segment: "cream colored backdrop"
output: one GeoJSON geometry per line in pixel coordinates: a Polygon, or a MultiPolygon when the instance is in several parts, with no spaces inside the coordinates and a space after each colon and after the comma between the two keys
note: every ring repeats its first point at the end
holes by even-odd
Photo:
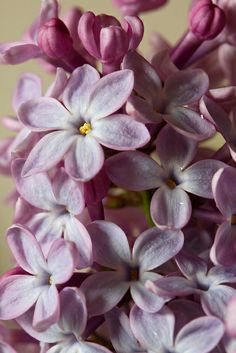
{"type": "MultiPolygon", "coordinates": [[[[157,11],[143,15],[142,19],[145,25],[145,37],[141,48],[144,53],[148,53],[148,39],[151,32],[156,31],[160,32],[173,43],[179,38],[186,28],[187,18],[187,10],[191,0],[170,0],[168,5],[157,11]]],[[[0,0],[0,42],[13,41],[20,39],[21,35],[27,28],[38,14],[40,5],[40,0],[0,0]]],[[[33,72],[38,74],[42,77],[45,88],[51,82],[52,78],[48,76],[32,61],[21,65],[13,66],[0,66],[0,117],[6,115],[14,115],[11,105],[11,98],[14,87],[21,73],[26,72],[33,72]]],[[[0,177],[0,271],[1,273],[10,267],[10,254],[5,239],[5,232],[7,228],[11,223],[13,211],[6,203],[4,199],[11,190],[12,186],[11,182],[6,178],[0,177]]],[[[63,12],[70,7],[76,5],[86,10],[91,10],[97,14],[102,13],[113,14],[119,18],[119,14],[117,10],[112,7],[111,0],[59,0],[63,12]]],[[[10,134],[0,126],[0,138],[6,137],[10,134]]]]}

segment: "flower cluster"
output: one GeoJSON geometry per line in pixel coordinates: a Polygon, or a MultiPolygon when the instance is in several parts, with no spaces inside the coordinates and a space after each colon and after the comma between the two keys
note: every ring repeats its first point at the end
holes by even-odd
{"type": "Polygon", "coordinates": [[[7,230],[6,238],[13,256],[14,267],[0,277],[0,353],[131,353],[144,352],[167,353],[236,353],[236,90],[236,78],[232,68],[236,63],[235,0],[193,0],[189,13],[189,29],[175,46],[171,47],[163,37],[156,33],[153,38],[152,58],[146,60],[137,49],[145,31],[139,13],[157,9],[166,4],[166,0],[112,0],[124,17],[120,20],[104,14],[98,15],[73,7],[60,19],[58,0],[41,0],[41,8],[39,16],[19,42],[0,44],[0,64],[17,64],[33,58],[54,76],[50,87],[43,93],[40,78],[32,73],[24,73],[18,81],[13,97],[14,118],[5,116],[2,121],[6,128],[15,132],[15,136],[0,141],[0,173],[13,178],[15,186],[10,198],[15,207],[13,225],[7,230]],[[226,140],[223,146],[214,150],[205,147],[205,142],[218,134],[226,140]],[[5,320],[14,320],[16,326],[12,330],[5,324],[5,320]]]}

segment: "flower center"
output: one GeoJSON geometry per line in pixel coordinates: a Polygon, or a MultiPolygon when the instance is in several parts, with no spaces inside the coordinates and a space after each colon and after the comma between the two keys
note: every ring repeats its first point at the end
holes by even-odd
{"type": "Polygon", "coordinates": [[[87,135],[92,129],[91,124],[89,123],[84,123],[79,129],[80,133],[83,135],[87,135]]]}
{"type": "Polygon", "coordinates": [[[52,275],[51,275],[48,280],[49,284],[51,285],[55,284],[55,281],[52,275]]]}
{"type": "Polygon", "coordinates": [[[177,184],[176,183],[173,179],[168,179],[166,182],[166,184],[170,189],[174,189],[175,188],[177,184]]]}
{"type": "Polygon", "coordinates": [[[135,268],[131,268],[130,271],[130,281],[135,282],[139,280],[139,268],[137,267],[133,267],[135,268]]]}
{"type": "Polygon", "coordinates": [[[231,225],[236,225],[236,214],[233,214],[231,217],[230,221],[231,225]]]}

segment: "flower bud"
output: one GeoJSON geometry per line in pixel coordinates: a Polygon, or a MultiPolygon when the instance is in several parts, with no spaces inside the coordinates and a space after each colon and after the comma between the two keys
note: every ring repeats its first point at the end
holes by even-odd
{"type": "Polygon", "coordinates": [[[215,38],[222,30],[224,28],[226,21],[225,15],[223,10],[217,6],[213,4],[211,0],[200,0],[192,9],[190,13],[189,22],[189,27],[191,32],[198,38],[203,40],[207,40],[215,38]]]}
{"type": "Polygon", "coordinates": [[[118,7],[124,15],[136,15],[142,12],[153,10],[163,5],[168,1],[166,0],[118,0],[113,0],[114,5],[118,7]]]}
{"type": "Polygon", "coordinates": [[[53,18],[44,24],[40,30],[38,36],[38,45],[48,57],[55,59],[62,59],[69,55],[73,48],[73,41],[67,28],[65,24],[61,20],[57,18],[53,18]]]}

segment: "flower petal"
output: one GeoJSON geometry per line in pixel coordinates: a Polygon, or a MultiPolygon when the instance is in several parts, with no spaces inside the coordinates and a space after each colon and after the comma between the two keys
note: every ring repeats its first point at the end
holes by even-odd
{"type": "MultiPolygon", "coordinates": [[[[78,344],[78,351],[76,348],[76,351],[71,353],[75,353],[79,351],[79,352],[84,353],[110,353],[112,352],[103,346],[95,343],[94,343],[83,341],[79,341],[78,344]]],[[[66,353],[67,352],[69,353],[68,350],[64,352],[66,353]]]]}
{"type": "Polygon", "coordinates": [[[104,161],[104,153],[102,148],[98,142],[92,136],[88,135],[84,137],[83,136],[79,136],[74,144],[67,154],[65,160],[65,168],[69,175],[70,175],[74,178],[84,182],[92,179],[101,169],[103,165],[104,161]]]}
{"type": "Polygon", "coordinates": [[[11,346],[4,342],[1,342],[0,340],[0,352],[3,353],[17,353],[11,346]]]}
{"type": "Polygon", "coordinates": [[[88,101],[92,90],[97,81],[101,78],[97,70],[93,67],[86,64],[76,69],[75,69],[71,75],[63,94],[63,102],[68,110],[79,115],[83,115],[88,106],[88,101]]]}
{"type": "Polygon", "coordinates": [[[172,276],[168,276],[170,277],[165,277],[161,278],[154,282],[154,292],[155,292],[161,296],[166,296],[166,295],[174,297],[177,296],[186,296],[192,294],[197,293],[197,287],[194,283],[187,279],[182,277],[172,276]]]}
{"type": "Polygon", "coordinates": [[[163,115],[163,119],[173,127],[177,131],[182,134],[195,140],[200,141],[209,138],[215,134],[215,128],[213,124],[207,120],[201,115],[195,111],[191,109],[184,107],[175,107],[169,111],[169,113],[163,115]]]}
{"type": "Polygon", "coordinates": [[[87,311],[85,298],[83,294],[79,289],[75,288],[65,287],[60,293],[60,300],[61,314],[59,324],[61,328],[62,328],[64,332],[69,332],[74,333],[79,338],[85,329],[87,322],[87,311]]]}
{"type": "Polygon", "coordinates": [[[66,73],[63,68],[58,67],[56,71],[56,75],[54,80],[47,90],[45,96],[54,98],[59,99],[62,93],[63,92],[68,80],[67,77],[66,73]]]}
{"type": "Polygon", "coordinates": [[[35,207],[40,208],[44,210],[49,210],[53,208],[57,203],[55,197],[53,193],[51,182],[47,174],[45,173],[41,173],[35,174],[31,176],[23,178],[22,175],[22,171],[25,161],[24,159],[15,159],[12,163],[12,175],[15,180],[17,189],[23,198],[35,207]]]}
{"type": "Polygon", "coordinates": [[[207,198],[213,198],[212,188],[211,185],[212,179],[215,173],[222,167],[227,166],[223,162],[209,159],[205,159],[195,163],[189,167],[182,173],[180,178],[181,182],[180,187],[188,192],[192,193],[199,196],[207,198]]]}
{"type": "Polygon", "coordinates": [[[93,246],[93,251],[94,261],[103,266],[108,267],[112,269],[117,269],[123,264],[131,262],[131,257],[129,244],[126,236],[122,229],[115,224],[110,222],[104,221],[96,221],[90,224],[89,224],[87,228],[90,234],[92,240],[93,246]]]}
{"type": "Polygon", "coordinates": [[[40,331],[44,331],[50,327],[52,325],[58,321],[60,312],[59,297],[57,289],[55,285],[47,285],[49,286],[45,286],[43,291],[40,295],[36,303],[33,319],[33,326],[36,330],[40,331]]]}
{"type": "Polygon", "coordinates": [[[167,125],[159,132],[156,143],[156,150],[161,162],[161,165],[171,173],[176,172],[176,174],[181,170],[185,169],[188,164],[192,161],[196,154],[197,150],[197,143],[193,140],[187,137],[180,134],[171,127],[167,125]],[[170,140],[171,142],[171,149],[170,146],[170,140]]]}
{"type": "Polygon", "coordinates": [[[222,337],[224,333],[224,326],[222,322],[218,319],[214,317],[200,317],[190,322],[181,329],[176,338],[176,342],[175,346],[177,351],[185,353],[207,353],[211,351],[218,343],[222,337]]]}
{"type": "Polygon", "coordinates": [[[182,231],[172,230],[161,230],[155,227],[144,232],[136,239],[133,248],[133,257],[135,262],[139,263],[142,271],[148,271],[153,269],[161,265],[166,262],[177,254],[181,249],[183,245],[184,241],[184,237],[182,231]]]}
{"type": "Polygon", "coordinates": [[[93,130],[92,134],[101,144],[112,149],[117,150],[132,150],[144,146],[150,139],[150,135],[147,129],[144,124],[135,120],[127,115],[118,114],[103,118],[98,120],[93,123],[93,130]]]}
{"type": "Polygon", "coordinates": [[[75,253],[73,243],[66,241],[62,239],[57,239],[59,240],[54,241],[50,249],[48,256],[48,268],[51,273],[52,282],[56,284],[60,284],[64,283],[69,280],[73,273],[75,268],[75,253]]]}
{"type": "Polygon", "coordinates": [[[41,97],[41,98],[29,100],[20,107],[19,112],[19,118],[23,124],[27,127],[32,131],[39,131],[62,130],[68,128],[68,121],[70,117],[70,114],[60,102],[53,98],[49,97],[41,97]]]}
{"type": "Polygon", "coordinates": [[[159,311],[154,313],[148,313],[142,310],[135,305],[131,308],[130,316],[130,320],[131,328],[136,338],[141,344],[142,348],[157,352],[161,351],[166,347],[173,347],[173,343],[174,325],[175,319],[173,314],[167,307],[163,308],[159,311]]]}
{"type": "Polygon", "coordinates": [[[10,320],[16,318],[24,313],[33,306],[33,305],[37,300],[42,290],[37,284],[36,280],[34,276],[26,275],[12,275],[3,278],[0,282],[0,293],[1,297],[0,306],[0,320],[10,320]]]}
{"type": "Polygon", "coordinates": [[[13,98],[13,107],[15,111],[16,112],[17,112],[21,105],[27,101],[33,99],[35,99],[41,97],[42,93],[42,86],[40,78],[36,75],[28,73],[24,73],[20,78],[17,83],[13,98]]]}
{"type": "Polygon", "coordinates": [[[181,251],[176,257],[176,262],[182,273],[190,280],[194,279],[198,279],[198,282],[207,275],[207,263],[201,258],[193,254],[181,251]]]}
{"type": "Polygon", "coordinates": [[[46,263],[42,252],[39,244],[32,233],[26,228],[20,225],[13,225],[8,229],[7,236],[7,240],[10,248],[16,260],[20,267],[22,267],[25,271],[35,275],[40,274],[42,270],[46,269],[46,263]]]}
{"type": "Polygon", "coordinates": [[[135,120],[141,121],[145,123],[151,122],[157,124],[159,124],[162,120],[162,114],[158,113],[155,109],[153,105],[149,102],[138,96],[131,96],[128,100],[126,106],[126,112],[131,116],[135,118],[137,119],[135,120]]]}
{"type": "Polygon", "coordinates": [[[18,64],[22,63],[30,59],[38,57],[41,55],[41,51],[37,45],[29,43],[23,42],[13,42],[11,43],[6,43],[2,45],[0,45],[0,63],[3,64],[12,64],[10,65],[18,64]]]}
{"type": "Polygon", "coordinates": [[[83,268],[87,267],[91,265],[93,260],[92,255],[92,244],[89,233],[83,224],[73,216],[69,215],[66,219],[65,223],[64,224],[65,227],[64,232],[64,239],[71,241],[75,243],[77,255],[76,256],[76,266],[79,268],[83,268]]]}
{"type": "Polygon", "coordinates": [[[105,166],[109,177],[112,181],[115,184],[126,189],[136,191],[141,191],[150,189],[155,188],[161,185],[165,175],[164,172],[156,162],[151,158],[145,154],[140,152],[123,152],[109,158],[106,162],[105,166]]]}
{"type": "Polygon", "coordinates": [[[164,90],[165,93],[171,103],[177,105],[183,105],[193,103],[199,100],[206,92],[208,88],[209,84],[209,80],[207,74],[203,70],[199,69],[190,69],[192,70],[179,71],[175,73],[168,77],[165,83],[164,90]]]}
{"type": "Polygon", "coordinates": [[[161,297],[149,290],[141,283],[137,282],[135,282],[131,284],[130,292],[131,290],[131,295],[136,305],[140,308],[146,312],[156,312],[158,311],[164,306],[165,302],[161,297]]]}
{"type": "Polygon", "coordinates": [[[39,142],[34,146],[27,159],[23,168],[22,173],[23,176],[28,176],[37,173],[49,170],[51,168],[61,161],[64,156],[68,150],[71,146],[75,138],[71,133],[67,132],[60,131],[56,131],[48,134],[41,138],[39,142]]]}
{"type": "Polygon", "coordinates": [[[125,294],[129,287],[129,283],[121,280],[120,276],[117,272],[113,271],[107,271],[103,272],[100,272],[90,275],[82,284],[80,288],[83,292],[85,294],[88,313],[91,316],[95,316],[103,314],[111,309],[118,304],[125,294]]]}
{"type": "Polygon", "coordinates": [[[184,227],[188,222],[191,216],[192,207],[189,197],[185,191],[177,187],[171,190],[168,186],[163,186],[155,192],[152,198],[150,207],[151,215],[153,220],[159,227],[166,228],[180,229],[184,227]]]}
{"type": "Polygon", "coordinates": [[[132,91],[134,83],[133,72],[130,70],[120,70],[107,75],[100,79],[95,85],[90,97],[88,105],[88,110],[86,111],[85,118],[98,119],[108,116],[115,112],[124,105],[132,91]]]}

